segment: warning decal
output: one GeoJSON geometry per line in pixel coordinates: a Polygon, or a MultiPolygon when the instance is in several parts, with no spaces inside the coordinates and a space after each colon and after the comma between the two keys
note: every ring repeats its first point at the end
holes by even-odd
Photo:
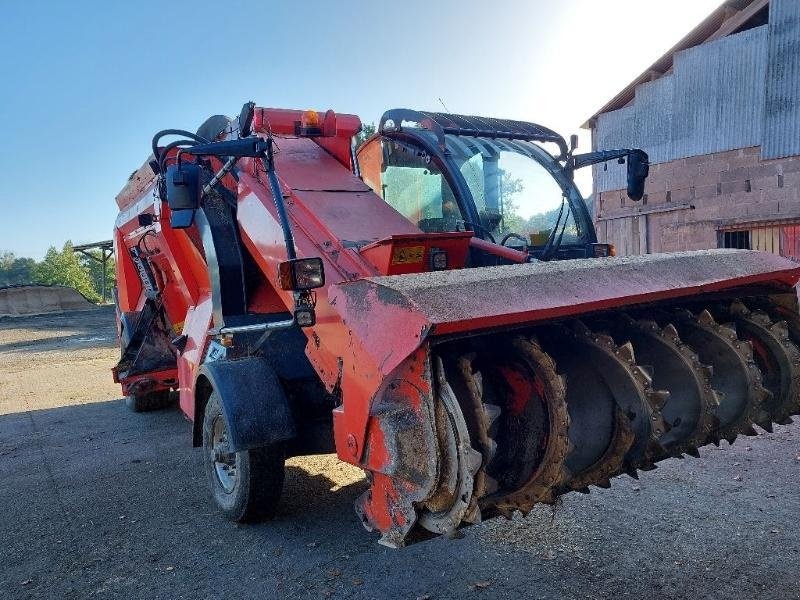
{"type": "Polygon", "coordinates": [[[405,247],[398,247],[393,249],[391,265],[408,264],[413,264],[422,263],[423,261],[425,246],[409,246],[405,247]]]}

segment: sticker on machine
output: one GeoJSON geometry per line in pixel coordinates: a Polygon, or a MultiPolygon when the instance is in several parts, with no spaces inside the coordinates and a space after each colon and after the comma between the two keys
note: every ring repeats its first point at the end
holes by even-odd
{"type": "Polygon", "coordinates": [[[405,247],[398,247],[393,249],[391,265],[394,265],[423,263],[423,261],[425,246],[409,246],[405,247]]]}

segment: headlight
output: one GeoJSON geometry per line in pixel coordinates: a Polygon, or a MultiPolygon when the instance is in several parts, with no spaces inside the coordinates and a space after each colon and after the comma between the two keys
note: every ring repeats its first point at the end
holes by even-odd
{"type": "Polygon", "coordinates": [[[286,290],[305,291],[321,287],[325,284],[324,269],[321,258],[315,257],[313,258],[304,258],[291,260],[280,263],[279,268],[279,282],[282,289],[286,290]]]}
{"type": "Polygon", "coordinates": [[[611,257],[616,256],[616,247],[612,244],[594,243],[596,244],[592,244],[593,257],[611,257]]]}
{"type": "Polygon", "coordinates": [[[446,270],[448,267],[448,261],[447,252],[443,250],[436,248],[432,248],[430,251],[430,262],[432,270],[437,271],[446,270]]]}

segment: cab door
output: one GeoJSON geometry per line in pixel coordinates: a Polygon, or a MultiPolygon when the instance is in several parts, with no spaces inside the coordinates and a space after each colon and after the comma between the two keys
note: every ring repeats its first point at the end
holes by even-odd
{"type": "Polygon", "coordinates": [[[445,175],[443,165],[424,150],[411,144],[381,136],[374,136],[363,145],[358,153],[359,168],[364,182],[379,196],[407,219],[426,233],[458,232],[469,230],[452,188],[445,175]]]}

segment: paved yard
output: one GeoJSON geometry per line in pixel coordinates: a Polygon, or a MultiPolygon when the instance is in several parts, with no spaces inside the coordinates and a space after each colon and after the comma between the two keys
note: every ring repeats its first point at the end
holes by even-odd
{"type": "Polygon", "coordinates": [[[275,522],[254,526],[235,526],[219,516],[210,502],[197,451],[191,448],[189,425],[177,410],[135,415],[127,411],[108,372],[116,357],[112,310],[0,321],[0,598],[431,598],[800,598],[800,497],[797,486],[800,469],[800,426],[779,427],[775,433],[742,440],[732,447],[703,449],[701,460],[670,460],[638,481],[620,477],[610,490],[568,495],[557,508],[541,507],[525,519],[489,522],[469,529],[461,540],[438,539],[397,551],[385,549],[357,522],[351,503],[365,487],[359,472],[330,456],[294,459],[289,464],[283,505],[275,522]]]}

